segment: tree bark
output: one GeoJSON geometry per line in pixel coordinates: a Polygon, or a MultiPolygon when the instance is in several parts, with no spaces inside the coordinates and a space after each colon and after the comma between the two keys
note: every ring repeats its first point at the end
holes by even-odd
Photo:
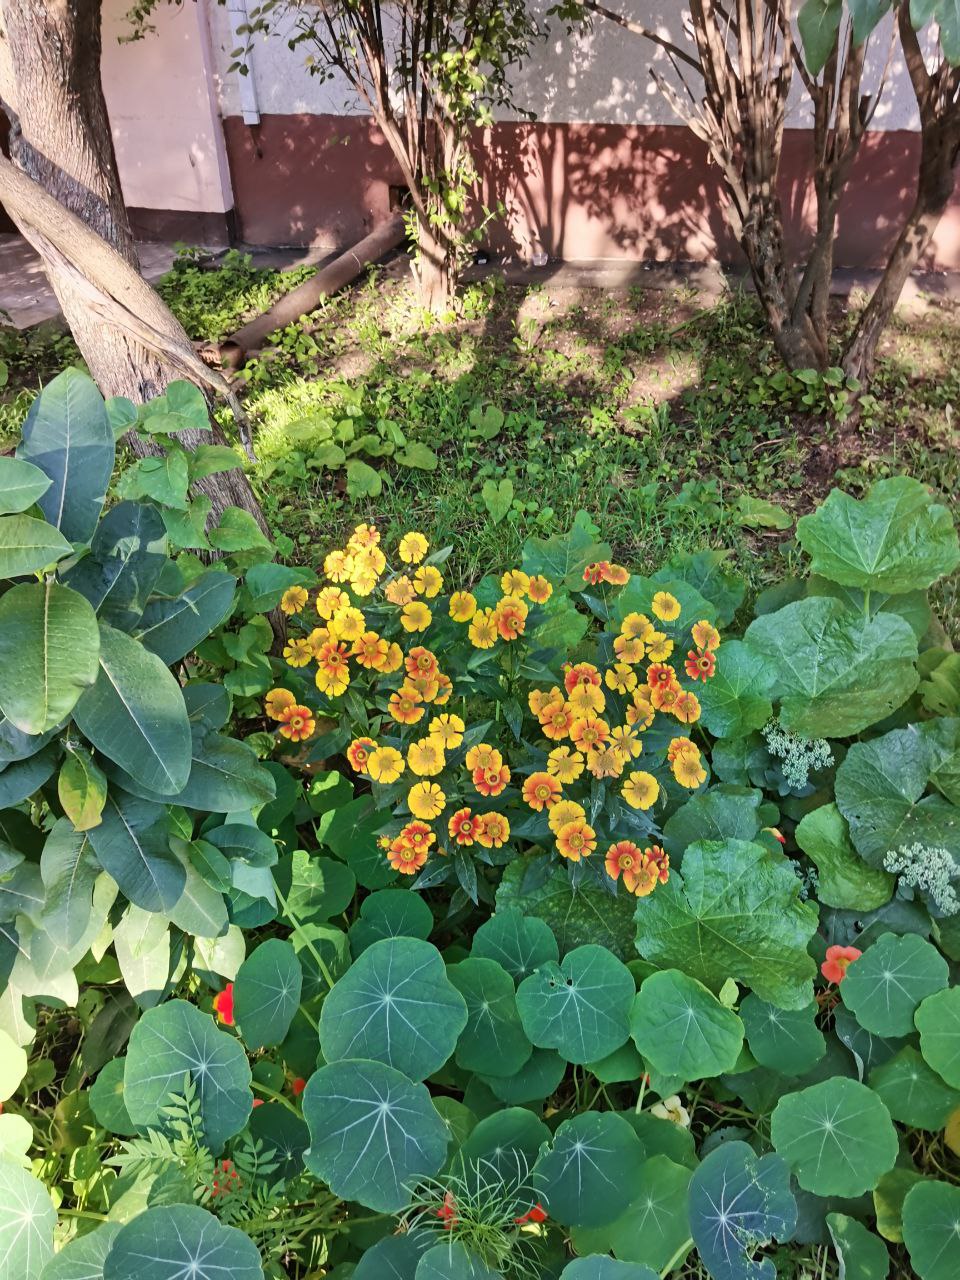
{"type": "MultiPolygon", "coordinates": [[[[121,188],[100,74],[102,42],[100,0],[3,0],[3,17],[17,110],[11,113],[11,156],[18,168],[35,181],[65,209],[76,216],[139,273],[139,264],[121,188]]],[[[90,306],[90,285],[75,254],[40,232],[23,208],[9,207],[10,216],[41,257],[48,279],[89,370],[105,396],[125,396],[138,404],[161,393],[185,371],[125,327],[105,322],[102,312],[90,306]]],[[[194,487],[210,496],[215,517],[231,504],[252,514],[264,532],[269,532],[258,503],[241,468],[206,478],[194,487]]],[[[149,319],[156,330],[157,307],[165,311],[161,331],[173,346],[190,347],[189,337],[151,289],[156,304],[149,319]]],[[[211,432],[185,431],[176,436],[187,449],[225,438],[211,418],[211,432]]],[[[131,434],[127,442],[140,457],[149,450],[131,434]]]]}
{"type": "Polygon", "coordinates": [[[449,310],[454,303],[457,276],[453,251],[418,218],[418,254],[415,266],[420,306],[438,315],[449,310]]]}

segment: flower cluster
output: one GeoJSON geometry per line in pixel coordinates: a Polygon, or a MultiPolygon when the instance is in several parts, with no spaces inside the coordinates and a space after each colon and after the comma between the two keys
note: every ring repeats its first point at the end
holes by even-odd
{"type": "Polygon", "coordinates": [[[809,740],[792,733],[783,728],[778,719],[773,719],[762,731],[768,751],[780,760],[782,772],[787,783],[793,790],[802,791],[808,784],[809,774],[829,767],[834,761],[832,750],[824,739],[809,740]]]}
{"type": "Polygon", "coordinates": [[[578,588],[544,573],[514,567],[497,580],[485,577],[473,590],[449,589],[425,536],[413,531],[400,538],[392,567],[375,528],[365,524],[323,562],[326,581],[313,597],[301,586],[287,590],[281,605],[299,627],[283,649],[292,688],[276,687],[267,696],[264,710],[290,742],[309,742],[321,716],[336,719],[351,736],[345,754],[354,773],[374,788],[380,809],[394,808],[379,843],[395,871],[412,876],[433,856],[465,851],[481,862],[503,863],[517,839],[577,864],[601,848],[606,877],[639,897],[668,880],[669,864],[651,814],[668,786],[695,791],[708,779],[703,754],[693,737],[702,708],[696,691],[714,676],[720,634],[707,618],[684,621],[679,596],[640,579],[630,591],[631,575],[624,567],[605,560],[586,564],[578,588]],[[592,628],[573,598],[582,594],[603,629],[592,628]],[[312,667],[314,691],[301,691],[300,668],[312,667]]]}
{"type": "Polygon", "coordinates": [[[942,915],[948,916],[960,913],[960,898],[953,883],[960,878],[960,872],[951,854],[946,848],[915,843],[887,853],[884,859],[884,865],[887,871],[900,874],[906,883],[927,894],[935,907],[942,915]]]}

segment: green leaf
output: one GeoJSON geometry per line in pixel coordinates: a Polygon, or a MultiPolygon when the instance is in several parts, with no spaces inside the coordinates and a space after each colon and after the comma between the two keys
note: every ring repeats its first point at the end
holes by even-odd
{"type": "Polygon", "coordinates": [[[158,1004],[163,995],[170,971],[171,952],[168,921],[165,916],[130,905],[113,931],[114,949],[126,989],[141,1008],[149,1008],[158,1004]]]}
{"type": "Polygon", "coordinates": [[[103,1269],[106,1257],[122,1225],[120,1222],[105,1222],[86,1234],[72,1239],[50,1259],[42,1271],[40,1280],[103,1280],[103,1269]]]}
{"type": "Polygon", "coordinates": [[[877,1231],[885,1239],[895,1243],[903,1242],[902,1211],[905,1198],[914,1185],[924,1179],[913,1167],[902,1167],[898,1166],[882,1176],[873,1192],[873,1199],[877,1222],[877,1231]]]}
{"type": "Polygon", "coordinates": [[[770,694],[781,702],[780,717],[785,729],[809,738],[851,736],[892,714],[918,686],[916,638],[908,623],[895,614],[881,613],[869,618],[849,613],[839,601],[815,596],[790,604],[776,612],[757,618],[748,628],[744,639],[751,648],[768,660],[777,673],[770,694]]]}
{"type": "Polygon", "coordinates": [[[940,0],[935,14],[939,25],[939,43],[947,62],[954,66],[960,64],[960,7],[955,0],[940,0]]]}
{"type": "Polygon", "coordinates": [[[57,563],[72,552],[72,546],[53,525],[29,515],[19,514],[0,517],[0,578],[20,577],[35,573],[57,563]]]}
{"type": "Polygon", "coordinates": [[[804,59],[811,74],[817,76],[823,69],[835,46],[843,11],[842,0],[805,0],[798,13],[797,20],[803,45],[804,59]]]}
{"type": "Polygon", "coordinates": [[[915,934],[897,935],[885,932],[850,965],[840,985],[840,993],[844,1003],[854,1014],[861,1026],[872,1033],[884,1037],[907,1036],[914,1030],[914,1014],[924,999],[947,986],[949,974],[947,962],[929,942],[915,934]]]}
{"type": "Polygon", "coordinates": [[[628,1040],[630,1012],[636,990],[633,978],[626,966],[600,945],[584,945],[571,951],[558,963],[546,962],[536,972],[522,981],[517,992],[517,1005],[526,1035],[538,1047],[555,1049],[569,1062],[584,1063],[605,1057],[628,1040]]]}
{"type": "Polygon", "coordinates": [[[915,1025],[920,1034],[920,1047],[924,1060],[952,1087],[960,1089],[960,987],[952,987],[927,997],[918,1008],[915,1015],[915,1025]]]}
{"type": "Polygon", "coordinates": [[[960,1187],[939,1181],[927,1180],[916,1184],[907,1194],[903,1204],[903,1238],[913,1267],[921,1280],[954,1280],[960,1269],[960,1187]]]}
{"type": "Polygon", "coordinates": [[[347,493],[351,498],[374,497],[379,496],[382,490],[382,480],[379,472],[359,459],[353,458],[346,463],[347,485],[347,493]]]}
{"type": "Polygon", "coordinates": [[[0,597],[0,708],[13,725],[27,734],[39,735],[61,724],[75,708],[82,694],[96,682],[101,641],[94,612],[82,595],[49,581],[42,583],[16,585],[0,597]]]}
{"type": "Polygon", "coordinates": [[[566,1064],[556,1052],[535,1048],[530,1058],[519,1071],[510,1077],[500,1077],[489,1075],[479,1076],[497,1099],[511,1106],[545,1099],[556,1091],[566,1071],[566,1064]]]}
{"type": "Polygon", "coordinates": [[[726,1007],[701,983],[677,970],[663,970],[646,978],[635,998],[630,1019],[630,1034],[640,1052],[655,1069],[663,1074],[691,1080],[720,1075],[731,1070],[739,1057],[743,1042],[744,1028],[739,1017],[726,1007]]]}
{"type": "Polygon", "coordinates": [[[303,1158],[308,1169],[328,1184],[334,1194],[382,1213],[395,1213],[410,1203],[411,1188],[419,1178],[435,1175],[445,1160],[449,1134],[425,1087],[384,1063],[369,1061],[345,1061],[323,1067],[311,1076],[302,1097],[303,1113],[310,1131],[310,1146],[303,1158]]]}
{"type": "Polygon", "coordinates": [[[800,1010],[783,1010],[750,993],[741,1003],[740,1012],[751,1053],[760,1065],[790,1076],[802,1076],[824,1057],[827,1042],[815,1021],[817,1006],[814,1002],[800,1010]]]}
{"type": "Polygon", "coordinates": [[[40,1273],[53,1254],[53,1235],[57,1217],[49,1192],[42,1182],[10,1160],[0,1160],[0,1277],[4,1280],[39,1280],[40,1273]]]}
{"type": "Polygon", "coordinates": [[[91,378],[77,369],[68,368],[47,384],[32,404],[23,427],[23,436],[16,452],[17,458],[33,464],[51,479],[51,484],[38,501],[45,517],[70,543],[87,543],[94,534],[114,467],[115,442],[102,397],[91,378]]]}
{"type": "Polygon", "coordinates": [[[433,913],[428,905],[418,893],[399,889],[384,889],[368,894],[361,903],[359,916],[350,929],[350,945],[353,956],[357,957],[375,942],[392,937],[409,937],[427,939],[434,926],[433,913]]]}
{"type": "Polygon", "coordinates": [[[584,586],[583,571],[589,563],[613,558],[609,544],[596,541],[596,528],[585,511],[577,514],[570,532],[554,535],[548,539],[530,538],[524,543],[522,563],[523,570],[530,575],[544,575],[556,586],[562,585],[571,590],[583,591],[584,586]]]}
{"type": "Polygon", "coordinates": [[[854,1218],[838,1213],[829,1213],[825,1219],[838,1259],[840,1280],[887,1280],[890,1260],[886,1247],[881,1240],[854,1218]]]}
{"type": "Polygon", "coordinates": [[[629,1124],[617,1114],[586,1111],[561,1124],[555,1132],[551,1145],[538,1159],[532,1175],[538,1194],[543,1194],[551,1216],[566,1227],[600,1227],[613,1221],[626,1211],[633,1197],[633,1176],[644,1155],[642,1144],[629,1124]]]}
{"type": "Polygon", "coordinates": [[[238,552],[261,548],[270,548],[271,544],[251,514],[238,507],[230,506],[225,509],[217,526],[209,535],[209,540],[212,546],[224,552],[238,552]]]}
{"type": "Polygon", "coordinates": [[[178,1280],[225,1280],[263,1280],[263,1271],[257,1246],[242,1230],[221,1224],[209,1211],[196,1206],[178,1204],[149,1208],[120,1229],[111,1246],[104,1265],[103,1280],[178,1280]]]}
{"type": "Polygon", "coordinates": [[[953,805],[960,805],[960,717],[940,718],[921,724],[921,731],[928,747],[930,759],[930,781],[953,805]]]}
{"type": "Polygon", "coordinates": [[[542,965],[560,959],[556,940],[548,925],[536,917],[526,916],[516,907],[507,907],[496,912],[483,923],[473,936],[471,956],[496,960],[518,983],[542,965]]]}
{"type": "Polygon", "coordinates": [[[725,627],[730,625],[745,596],[745,582],[742,576],[728,568],[730,552],[717,550],[707,550],[696,552],[682,552],[672,555],[663,567],[653,575],[655,581],[683,581],[695,589],[701,596],[712,604],[716,611],[716,626],[725,627]]]}
{"type": "Polygon", "coordinates": [[[433,1232],[412,1230],[399,1235],[388,1235],[383,1237],[374,1245],[364,1251],[352,1275],[352,1280],[414,1280],[417,1264],[422,1254],[431,1247],[435,1239],[433,1232]]]}
{"type": "Polygon", "coordinates": [[[74,720],[81,731],[96,748],[119,765],[142,786],[160,795],[171,796],[181,793],[191,773],[191,731],[181,688],[162,660],[126,634],[101,623],[100,673],[94,686],[85,693],[74,710],[74,720]]]}
{"type": "Polygon", "coordinates": [[[115,879],[124,895],[132,902],[148,911],[167,911],[175,905],[183,891],[186,875],[183,867],[170,849],[168,819],[164,807],[153,802],[136,798],[114,789],[109,793],[100,824],[87,834],[100,865],[115,879]]]}
{"type": "Polygon", "coordinates": [[[508,478],[504,478],[498,481],[490,478],[484,482],[481,493],[482,500],[494,524],[500,523],[508,513],[512,505],[514,494],[513,482],[508,478]]]}
{"type": "Polygon", "coordinates": [[[486,1178],[492,1173],[506,1181],[516,1179],[518,1170],[531,1169],[541,1150],[550,1139],[550,1131],[542,1120],[531,1110],[521,1107],[511,1107],[491,1112],[475,1125],[461,1146],[456,1165],[467,1171],[483,1174],[486,1178]]]}
{"type": "Polygon", "coordinates": [[[366,950],[332,989],[323,1004],[320,1022],[320,1044],[327,1063],[358,1058],[383,1062],[414,1079],[423,1079],[437,1071],[450,1057],[467,1022],[467,1009],[462,996],[448,979],[442,957],[433,945],[416,938],[383,939],[366,950]]]}
{"type": "Polygon", "coordinates": [[[261,943],[241,965],[234,984],[234,1015],[238,1030],[249,1051],[279,1044],[285,1037],[300,1003],[302,983],[301,965],[291,944],[284,940],[273,938],[261,943]]]}
{"type": "Polygon", "coordinates": [[[0,809],[6,809],[19,804],[33,794],[52,776],[58,762],[59,753],[57,748],[52,745],[28,758],[8,764],[0,772],[0,809]]]}
{"type": "Polygon", "coordinates": [[[76,831],[82,832],[99,825],[107,794],[107,779],[90,754],[81,747],[68,748],[66,757],[58,777],[58,797],[66,815],[76,831]]]}
{"type": "Polygon", "coordinates": [[[909,1126],[934,1132],[943,1129],[952,1113],[960,1106],[960,1092],[948,1086],[912,1045],[904,1045],[892,1058],[873,1069],[869,1078],[869,1085],[884,1102],[893,1119],[909,1126]]]}
{"type": "Polygon", "coordinates": [[[727,1141],[710,1151],[694,1173],[690,1184],[689,1201],[691,1232],[702,1262],[714,1280],[776,1280],[777,1270],[773,1260],[754,1258],[757,1249],[776,1241],[790,1240],[797,1221],[797,1205],[790,1188],[788,1167],[780,1156],[771,1153],[759,1158],[746,1142],[727,1141]]]}
{"type": "Polygon", "coordinates": [[[26,1053],[4,1030],[0,1029],[0,1100],[7,1101],[19,1087],[27,1073],[28,1063],[26,1053]]]}
{"type": "Polygon", "coordinates": [[[91,916],[93,887],[99,871],[86,835],[73,829],[69,819],[63,818],[55,823],[45,841],[40,860],[40,870],[46,893],[42,922],[46,930],[69,948],[76,944],[84,935],[91,916]]]}
{"type": "Polygon", "coordinates": [[[90,553],[62,576],[63,582],[84,596],[102,619],[124,631],[130,631],[138,621],[167,561],[167,542],[164,524],[155,507],[132,502],[121,502],[109,510],[100,523],[92,541],[90,553]]]}
{"type": "Polygon", "coordinates": [[[253,866],[273,866],[277,860],[277,849],[276,842],[262,830],[246,823],[230,823],[204,831],[204,840],[226,854],[232,859],[239,859],[253,866]]]}
{"type": "Polygon", "coordinates": [[[850,841],[847,824],[836,805],[831,803],[812,811],[804,816],[795,829],[796,843],[817,867],[818,883],[817,896],[822,904],[839,909],[869,912],[886,904],[892,897],[896,878],[884,870],[871,868],[858,854],[850,841]]]}
{"type": "MultiPolygon", "coordinates": [[[[865,43],[883,17],[890,9],[893,0],[849,0],[849,6],[853,21],[853,34],[855,44],[859,46],[865,43]]],[[[873,498],[877,485],[866,500],[873,498]]],[[[880,484],[890,484],[889,480],[880,484]]]]}
{"type": "Polygon", "coordinates": [[[420,442],[413,442],[408,444],[406,448],[395,455],[395,461],[401,466],[428,471],[434,471],[438,468],[439,460],[436,453],[426,445],[420,442]]]}
{"type": "Polygon", "coordinates": [[[211,569],[194,582],[183,594],[171,600],[164,599],[152,601],[144,611],[138,634],[143,644],[169,666],[187,655],[228,616],[233,606],[237,580],[231,575],[217,569],[211,569]]]}
{"type": "Polygon", "coordinates": [[[207,732],[203,726],[197,726],[193,736],[193,757],[187,784],[176,798],[180,805],[216,813],[238,813],[266,803],[275,797],[275,785],[272,775],[258,762],[255,752],[246,744],[217,733],[207,732]]]}
{"type": "Polygon", "coordinates": [[[278,606],[284,592],[290,587],[296,585],[310,586],[315,580],[315,576],[302,568],[294,568],[279,564],[269,562],[254,565],[245,573],[244,584],[250,598],[250,608],[253,613],[261,614],[269,612],[278,606]]]}
{"type": "Polygon", "coordinates": [[[467,1022],[456,1045],[456,1062],[463,1069],[469,1071],[485,1071],[496,1076],[513,1076],[530,1057],[533,1048],[524,1032],[517,1009],[514,981],[508,972],[494,960],[472,956],[458,964],[448,966],[447,977],[464,999],[467,1011],[467,1022]]]}
{"type": "Polygon", "coordinates": [[[672,860],[678,864],[688,846],[698,841],[735,839],[753,841],[761,829],[760,808],[764,798],[761,791],[729,784],[723,784],[708,788],[680,805],[667,821],[663,830],[663,843],[672,860]]]}
{"type": "Polygon", "coordinates": [[[876,1094],[864,1085],[845,1077],[834,1077],[808,1088],[782,1097],[773,1112],[771,1120],[771,1140],[776,1151],[786,1159],[802,1188],[821,1196],[833,1195],[855,1197],[875,1187],[881,1176],[893,1167],[898,1151],[897,1135],[888,1111],[876,1094]]]}
{"type": "MultiPolygon", "coordinates": [[[[797,523],[797,540],[811,558],[811,571],[841,585],[896,594],[926,588],[950,572],[960,563],[960,547],[950,512],[945,506],[933,503],[928,488],[910,477],[901,476],[877,482],[862,501],[836,488],[813,514],[802,517],[797,523]]],[[[864,10],[889,6],[889,0],[852,0],[851,6],[864,10]]],[[[854,15],[855,29],[865,21],[863,12],[854,15]]]]}
{"type": "Polygon", "coordinates": [[[772,704],[767,694],[775,679],[775,670],[761,654],[740,641],[734,640],[722,644],[716,655],[717,661],[716,672],[699,692],[703,723],[710,733],[717,737],[737,738],[761,728],[772,718],[772,704]]]}
{"type": "Polygon", "coordinates": [[[197,1091],[206,1143],[214,1153],[219,1153],[227,1140],[242,1130],[252,1110],[251,1073],[244,1049],[237,1039],[218,1029],[212,1017],[185,1001],[176,998],[145,1012],[132,1031],[127,1049],[124,1079],[124,1096],[130,1118],[138,1128],[164,1128],[166,1120],[162,1113],[169,1104],[171,1094],[182,1094],[185,1076],[189,1075],[197,1091]]]}
{"type": "Polygon", "coordinates": [[[592,1255],[575,1259],[566,1266],[560,1275],[560,1280],[658,1280],[657,1273],[643,1265],[621,1262],[611,1258],[607,1255],[591,1254],[592,1255]]]}
{"type": "Polygon", "coordinates": [[[15,458],[3,456],[0,460],[0,515],[24,512],[34,505],[50,486],[51,482],[49,477],[32,464],[15,458]]]}
{"type": "Polygon", "coordinates": [[[662,967],[679,968],[717,992],[729,976],[753,988],[760,997],[785,1009],[801,1009],[810,1003],[815,965],[806,948],[817,927],[817,908],[800,900],[800,883],[785,856],[746,841],[693,843],[685,852],[682,872],[672,871],[668,882],[636,904],[637,948],[642,957],[662,967]]]}
{"type": "Polygon", "coordinates": [[[680,604],[681,613],[671,626],[676,629],[689,629],[695,621],[704,620],[715,622],[717,615],[717,608],[683,577],[670,578],[660,575],[654,578],[647,578],[634,574],[628,583],[617,595],[613,607],[613,618],[618,624],[631,612],[639,612],[650,616],[652,612],[652,603],[655,593],[665,590],[673,594],[680,604]]]}
{"type": "Polygon", "coordinates": [[[190,453],[188,458],[190,479],[191,484],[208,476],[237,469],[242,467],[242,460],[234,449],[227,445],[200,445],[190,453]]]}
{"type": "Polygon", "coordinates": [[[423,1255],[416,1268],[415,1280],[500,1280],[500,1273],[492,1271],[477,1254],[472,1252],[459,1240],[451,1240],[440,1244],[436,1244],[423,1255]]]}
{"type": "Polygon", "coordinates": [[[561,954],[585,943],[598,943],[622,959],[632,955],[634,900],[632,895],[620,894],[615,897],[585,878],[573,884],[566,867],[555,865],[550,867],[545,881],[525,892],[526,860],[518,859],[507,865],[497,891],[497,914],[508,908],[519,909],[527,918],[538,918],[544,921],[554,936],[561,954]]]}
{"type": "Polygon", "coordinates": [[[632,1201],[627,1211],[611,1224],[598,1228],[572,1230],[573,1241],[578,1252],[611,1251],[618,1260],[647,1265],[659,1272],[670,1263],[677,1267],[685,1255],[685,1245],[692,1245],[688,1207],[688,1192],[692,1175],[691,1169],[675,1163],[659,1153],[640,1164],[631,1180],[632,1201]]]}
{"type": "Polygon", "coordinates": [[[126,499],[150,498],[162,506],[182,511],[188,508],[187,493],[190,481],[188,461],[188,455],[180,448],[173,448],[162,456],[141,458],[123,474],[118,485],[118,492],[126,499]]]}
{"type": "Polygon", "coordinates": [[[736,518],[738,523],[749,528],[762,528],[782,531],[792,527],[794,517],[781,506],[764,499],[742,494],[737,501],[736,518]]]}

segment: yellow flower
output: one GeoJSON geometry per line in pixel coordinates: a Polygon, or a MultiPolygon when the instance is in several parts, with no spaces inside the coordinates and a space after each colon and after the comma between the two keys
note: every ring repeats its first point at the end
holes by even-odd
{"type": "Polygon", "coordinates": [[[555,835],[560,828],[570,822],[585,819],[585,811],[582,806],[574,801],[566,799],[560,799],[548,812],[548,822],[551,830],[555,835]]]}
{"type": "Polygon", "coordinates": [[[547,602],[553,593],[553,586],[544,575],[536,575],[530,578],[527,590],[528,597],[536,603],[542,604],[547,602]]]}
{"type": "Polygon", "coordinates": [[[468,635],[472,644],[479,649],[490,649],[496,641],[498,636],[496,616],[494,609],[479,609],[474,616],[470,624],[468,635]]]}
{"type": "Polygon", "coordinates": [[[334,670],[320,666],[315,674],[315,682],[318,690],[331,697],[340,696],[350,684],[350,673],[348,667],[345,665],[334,670]]]}
{"type": "Polygon", "coordinates": [[[464,764],[470,772],[476,769],[487,770],[499,770],[503,764],[502,756],[498,749],[486,743],[481,743],[473,746],[467,751],[464,764]]]}
{"type": "Polygon", "coordinates": [[[413,601],[404,607],[401,616],[401,623],[405,630],[412,633],[425,630],[430,624],[432,620],[432,613],[428,606],[420,601],[413,601]]]}
{"type": "Polygon", "coordinates": [[[630,665],[624,662],[619,662],[605,672],[605,682],[610,689],[621,694],[632,692],[637,686],[638,678],[637,674],[630,665]]]}
{"type": "Polygon", "coordinates": [[[549,752],[547,763],[547,771],[563,785],[574,782],[583,772],[585,765],[584,758],[582,754],[566,746],[560,746],[549,752]]]}
{"type": "Polygon", "coordinates": [[[420,532],[409,532],[400,539],[399,546],[399,554],[402,561],[407,564],[419,564],[426,554],[429,546],[428,539],[420,532]]]}
{"type": "Polygon", "coordinates": [[[296,698],[292,692],[282,687],[277,687],[268,692],[265,699],[265,712],[271,719],[279,720],[279,713],[288,707],[296,704],[296,698]]]}
{"type": "Polygon", "coordinates": [[[720,646],[720,635],[716,628],[706,620],[700,620],[692,627],[692,637],[696,647],[712,652],[720,646]]]}
{"type": "Polygon", "coordinates": [[[423,781],[414,785],[408,793],[407,802],[412,814],[419,819],[428,821],[439,816],[446,804],[446,796],[437,783],[423,781]]]}
{"type": "Polygon", "coordinates": [[[427,598],[435,598],[439,593],[443,584],[442,576],[437,568],[432,565],[421,565],[416,571],[413,581],[416,593],[427,598]]]}
{"type": "Polygon", "coordinates": [[[351,588],[356,595],[360,597],[365,597],[371,595],[377,584],[377,575],[371,571],[364,571],[351,577],[350,582],[351,588]]]}
{"type": "Polygon", "coordinates": [[[443,705],[447,703],[452,695],[453,691],[453,684],[451,679],[446,673],[440,672],[436,678],[437,691],[434,699],[435,705],[443,705]]]}
{"type": "Polygon", "coordinates": [[[659,795],[659,784],[653,775],[644,771],[637,771],[630,774],[622,790],[623,799],[633,808],[645,810],[650,808],[656,801],[659,795]]]}
{"type": "Polygon", "coordinates": [[[530,576],[518,568],[504,573],[501,579],[501,590],[504,596],[522,596],[526,594],[530,585],[530,576]]]}
{"type": "Polygon", "coordinates": [[[695,748],[682,750],[675,756],[671,767],[676,781],[682,786],[689,789],[696,789],[706,780],[707,774],[702,765],[699,751],[695,748]]]}
{"type": "Polygon", "coordinates": [[[475,597],[469,591],[456,591],[451,596],[449,606],[450,617],[457,622],[467,622],[476,614],[477,606],[475,597]]]}
{"type": "Polygon", "coordinates": [[[623,637],[630,639],[637,639],[644,642],[655,630],[650,620],[646,615],[635,612],[631,612],[625,616],[621,624],[620,633],[623,637]]]}
{"type": "Polygon", "coordinates": [[[387,600],[396,605],[401,606],[408,604],[414,599],[415,594],[412,581],[407,575],[401,575],[387,584],[384,591],[387,600]]]}
{"type": "Polygon", "coordinates": [[[587,769],[598,779],[613,777],[619,777],[622,773],[625,765],[625,761],[621,753],[614,744],[590,750],[587,754],[586,759],[587,769]]]}
{"type": "Polygon", "coordinates": [[[338,639],[352,643],[359,639],[364,633],[366,626],[366,622],[363,612],[354,606],[348,606],[335,613],[329,624],[330,635],[338,639]]]}
{"type": "Polygon", "coordinates": [[[600,687],[590,684],[577,684],[569,694],[567,700],[570,707],[578,717],[582,717],[601,712],[605,709],[605,695],[600,687]]]}
{"type": "Polygon", "coordinates": [[[361,523],[354,530],[348,542],[348,546],[353,549],[369,548],[379,543],[380,535],[375,526],[365,523],[361,523]]]}
{"type": "Polygon", "coordinates": [[[352,555],[342,550],[334,550],[327,555],[324,561],[324,571],[327,577],[334,583],[341,583],[349,579],[352,571],[352,555]]]}
{"type": "Polygon", "coordinates": [[[367,770],[370,776],[376,781],[386,785],[397,780],[404,770],[404,761],[400,752],[393,747],[383,746],[376,748],[370,755],[367,761],[367,770]]]}
{"type": "Polygon", "coordinates": [[[465,723],[460,717],[454,714],[443,714],[433,718],[429,728],[429,735],[440,740],[445,749],[456,749],[462,742],[465,729],[465,723]]]}
{"type": "Polygon", "coordinates": [[[324,627],[315,627],[309,634],[307,639],[316,657],[321,648],[331,641],[332,638],[328,629],[324,627]]]}
{"type": "Polygon", "coordinates": [[[290,587],[284,591],[280,604],[281,611],[285,614],[291,615],[301,612],[308,600],[308,591],[300,585],[290,587]]]}
{"type": "Polygon", "coordinates": [[[637,728],[642,731],[651,725],[655,717],[656,712],[650,700],[648,688],[639,688],[632,693],[632,705],[627,708],[626,717],[628,724],[637,728]]]}
{"type": "Polygon", "coordinates": [[[636,664],[642,661],[646,654],[646,647],[644,642],[638,638],[619,635],[614,639],[614,651],[620,663],[629,664],[636,664]]]}
{"type": "Polygon", "coordinates": [[[338,587],[329,586],[321,589],[316,600],[316,609],[319,616],[325,620],[331,619],[335,612],[348,606],[350,602],[348,594],[338,587]]]}
{"type": "Polygon", "coordinates": [[[403,662],[403,654],[399,645],[395,642],[391,642],[386,655],[381,664],[380,671],[385,674],[391,673],[399,669],[403,662]]]}
{"type": "Polygon", "coordinates": [[[663,621],[672,621],[679,617],[681,610],[680,602],[670,592],[660,591],[654,595],[651,606],[655,616],[663,621]]]}
{"type": "Polygon", "coordinates": [[[661,632],[654,632],[647,644],[647,657],[654,662],[665,662],[672,654],[674,647],[674,641],[661,632]]]}
{"type": "Polygon", "coordinates": [[[429,736],[410,744],[407,754],[407,763],[412,772],[422,777],[430,777],[440,773],[445,766],[445,755],[442,742],[438,739],[429,736]]]}
{"type": "Polygon", "coordinates": [[[303,667],[309,664],[314,659],[314,651],[309,639],[301,637],[289,640],[283,650],[283,656],[289,665],[296,668],[303,667]]]}
{"type": "Polygon", "coordinates": [[[612,729],[612,745],[618,752],[625,763],[641,754],[642,750],[642,743],[635,729],[629,726],[618,726],[612,729]]]}

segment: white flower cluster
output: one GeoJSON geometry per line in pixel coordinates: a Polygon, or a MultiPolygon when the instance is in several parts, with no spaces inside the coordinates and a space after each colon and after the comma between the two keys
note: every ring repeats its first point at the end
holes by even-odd
{"type": "Polygon", "coordinates": [[[762,731],[769,753],[781,760],[781,769],[788,784],[795,790],[801,790],[808,784],[809,774],[829,767],[834,761],[833,753],[827,741],[823,739],[810,740],[785,730],[776,718],[766,725],[762,731]]]}
{"type": "Polygon", "coordinates": [[[885,869],[893,873],[897,873],[909,884],[928,895],[935,906],[944,915],[952,915],[960,911],[960,898],[952,883],[960,878],[960,869],[947,849],[935,846],[931,847],[917,843],[886,853],[884,860],[885,869]]]}

